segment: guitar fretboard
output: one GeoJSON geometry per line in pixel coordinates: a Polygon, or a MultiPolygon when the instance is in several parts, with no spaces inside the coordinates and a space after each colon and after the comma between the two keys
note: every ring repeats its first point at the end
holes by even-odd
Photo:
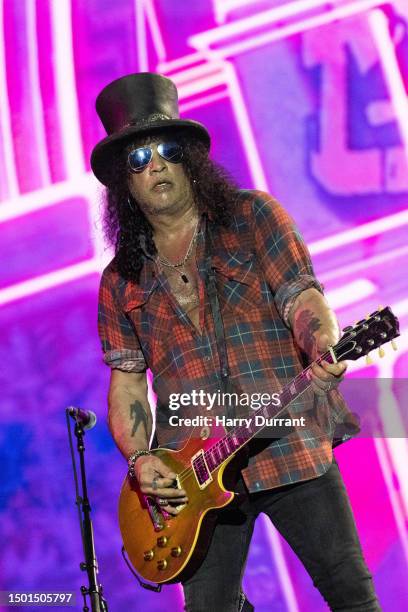
{"type": "MultiPolygon", "coordinates": [[[[220,439],[211,447],[204,452],[203,456],[196,459],[197,463],[205,461],[210,471],[213,472],[232,455],[239,450],[266,428],[268,424],[257,425],[257,415],[270,419],[278,418],[290,404],[311,386],[310,377],[311,366],[308,366],[289,383],[283,387],[279,395],[279,403],[276,405],[271,403],[253,412],[248,427],[243,425],[231,429],[224,437],[220,439]]],[[[331,353],[327,352],[319,357],[314,363],[319,363],[324,360],[333,364],[331,353]]],[[[196,467],[201,468],[198,464],[196,467]]]]}

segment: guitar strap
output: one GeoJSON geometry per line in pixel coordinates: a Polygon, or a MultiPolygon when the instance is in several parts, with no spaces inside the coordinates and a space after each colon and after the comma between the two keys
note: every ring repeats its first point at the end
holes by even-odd
{"type": "MultiPolygon", "coordinates": [[[[207,216],[205,243],[205,281],[207,293],[210,304],[213,322],[220,367],[221,392],[223,393],[223,397],[229,397],[224,394],[234,393],[234,388],[231,382],[225,336],[225,331],[219,303],[214,267],[212,266],[211,255],[211,248],[214,243],[212,233],[212,227],[207,216]]],[[[227,407],[227,418],[236,418],[235,407],[228,402],[227,407]]]]}

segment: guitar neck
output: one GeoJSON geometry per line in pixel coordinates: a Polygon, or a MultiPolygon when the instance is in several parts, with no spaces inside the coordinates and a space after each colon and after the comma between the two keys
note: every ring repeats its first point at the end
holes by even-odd
{"type": "MultiPolygon", "coordinates": [[[[203,454],[208,467],[211,472],[216,470],[221,465],[242,448],[252,439],[268,426],[266,420],[269,419],[278,418],[290,404],[309,388],[311,384],[310,377],[312,363],[300,373],[289,383],[284,386],[279,395],[279,400],[275,403],[271,403],[253,412],[248,426],[237,426],[228,431],[226,435],[218,441],[203,454]],[[263,417],[262,419],[257,419],[256,416],[263,417]],[[258,425],[258,422],[263,423],[258,425]]],[[[333,363],[333,359],[330,352],[326,352],[317,359],[314,363],[320,364],[323,359],[329,363],[333,363]]]]}

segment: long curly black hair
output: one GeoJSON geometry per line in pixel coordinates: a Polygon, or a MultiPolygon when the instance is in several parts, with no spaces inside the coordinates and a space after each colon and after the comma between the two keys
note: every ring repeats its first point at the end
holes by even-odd
{"type": "MultiPolygon", "coordinates": [[[[112,263],[113,268],[126,280],[138,282],[143,264],[143,253],[141,247],[141,237],[144,236],[144,245],[147,252],[153,256],[157,253],[153,238],[153,229],[130,192],[128,185],[127,152],[129,147],[124,147],[112,161],[111,174],[107,182],[103,220],[103,227],[106,240],[115,248],[115,257],[112,263]]],[[[183,167],[190,181],[195,202],[200,212],[209,212],[215,225],[226,227],[230,224],[238,195],[238,187],[224,169],[209,158],[206,147],[186,131],[173,130],[172,137],[183,145],[183,167]]]]}

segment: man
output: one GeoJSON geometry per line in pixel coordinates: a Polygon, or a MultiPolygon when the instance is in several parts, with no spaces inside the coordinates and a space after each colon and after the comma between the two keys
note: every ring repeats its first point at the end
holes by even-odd
{"type": "MultiPolygon", "coordinates": [[[[115,247],[115,257],[103,273],[100,292],[99,329],[106,362],[112,369],[109,396],[109,424],[113,436],[143,494],[151,496],[171,515],[178,514],[177,505],[189,502],[185,491],[172,487],[176,475],[148,450],[154,422],[147,397],[146,368],[151,369],[158,398],[155,427],[158,445],[176,448],[189,436],[188,427],[170,427],[169,396],[199,390],[232,390],[249,395],[267,388],[278,389],[339,339],[338,324],[315,277],[307,250],[290,217],[275,200],[263,192],[240,191],[208,157],[210,139],[205,127],[197,122],[179,119],[176,88],[171,81],[157,74],[146,73],[126,76],[108,85],[97,98],[97,110],[109,135],[95,147],[90,163],[97,178],[107,186],[106,234],[115,247]],[[210,299],[212,281],[217,289],[210,299]]],[[[241,591],[241,582],[255,518],[264,511],[295,550],[332,610],[379,610],[370,575],[364,562],[348,500],[336,463],[332,461],[332,441],[346,439],[350,416],[336,388],[345,370],[345,364],[323,362],[310,367],[312,390],[290,408],[292,416],[303,410],[307,426],[293,429],[261,444],[251,444],[235,489],[241,493],[239,506],[221,511],[207,554],[197,572],[183,583],[187,610],[197,612],[212,609],[222,612],[253,609],[241,591]]],[[[179,416],[193,416],[191,407],[180,407],[179,416]]],[[[208,412],[208,406],[200,406],[201,413],[208,412]]]]}

